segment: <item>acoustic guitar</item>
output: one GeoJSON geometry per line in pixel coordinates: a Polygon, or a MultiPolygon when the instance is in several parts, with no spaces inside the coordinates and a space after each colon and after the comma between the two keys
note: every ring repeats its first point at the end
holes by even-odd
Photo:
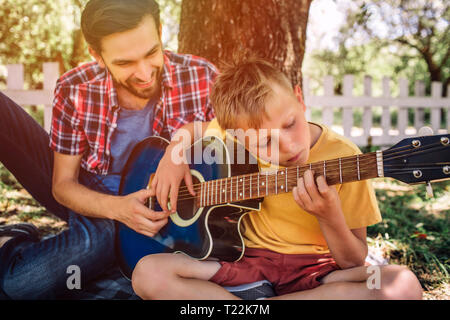
{"type": "MultiPolygon", "coordinates": [[[[231,147],[219,138],[212,136],[203,138],[194,143],[186,152],[196,195],[192,197],[183,182],[180,186],[177,203],[177,212],[171,215],[167,224],[153,237],[147,237],[118,222],[116,224],[116,251],[121,270],[126,277],[130,278],[134,267],[141,258],[149,254],[169,252],[182,252],[196,259],[205,260],[238,261],[243,255],[245,250],[241,220],[249,211],[259,211],[264,197],[289,192],[296,186],[298,178],[308,169],[314,170],[316,176],[323,175],[329,185],[339,184],[379,177],[390,177],[408,184],[426,183],[430,186],[429,182],[450,179],[450,134],[407,138],[386,150],[318,162],[266,172],[260,172],[256,160],[244,149],[235,144],[231,147]]],[[[120,185],[119,194],[124,195],[132,193],[148,187],[169,142],[161,137],[148,137],[134,148],[125,166],[120,185]]],[[[162,210],[154,197],[150,198],[147,204],[152,210],[162,210]]]]}

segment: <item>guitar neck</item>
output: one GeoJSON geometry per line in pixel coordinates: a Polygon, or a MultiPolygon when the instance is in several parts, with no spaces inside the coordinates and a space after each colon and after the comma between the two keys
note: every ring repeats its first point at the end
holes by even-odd
{"type": "Polygon", "coordinates": [[[314,176],[317,177],[321,175],[325,177],[328,185],[340,184],[348,182],[364,180],[383,176],[383,163],[382,152],[378,151],[359,155],[317,162],[301,166],[290,167],[276,170],[236,176],[201,183],[199,191],[201,193],[196,196],[198,206],[208,206],[254,199],[290,192],[297,184],[298,178],[302,177],[306,170],[310,169],[314,172],[314,176]]]}

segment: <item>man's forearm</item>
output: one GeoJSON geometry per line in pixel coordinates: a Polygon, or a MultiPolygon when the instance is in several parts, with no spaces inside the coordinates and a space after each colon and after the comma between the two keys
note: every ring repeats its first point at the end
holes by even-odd
{"type": "Polygon", "coordinates": [[[321,230],[326,240],[331,253],[339,266],[344,269],[364,265],[364,262],[367,255],[367,245],[352,233],[352,232],[347,226],[343,215],[341,215],[330,223],[331,222],[319,222],[321,230]]]}
{"type": "Polygon", "coordinates": [[[59,184],[54,187],[54,192],[53,192],[55,199],[63,205],[82,215],[97,218],[103,218],[114,219],[114,214],[113,210],[115,201],[117,197],[110,195],[101,193],[90,189],[85,186],[73,181],[68,180],[57,183],[59,184]]]}

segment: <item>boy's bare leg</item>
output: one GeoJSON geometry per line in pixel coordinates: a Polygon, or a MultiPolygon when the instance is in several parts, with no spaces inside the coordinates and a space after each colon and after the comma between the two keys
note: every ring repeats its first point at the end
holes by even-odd
{"type": "Polygon", "coordinates": [[[209,281],[221,267],[218,262],[210,261],[199,261],[182,254],[163,253],[150,255],[143,258],[137,264],[132,276],[132,286],[137,295],[144,299],[173,299],[206,300],[229,299],[240,299],[215,283],[209,281]]]}
{"type": "Polygon", "coordinates": [[[368,270],[366,266],[334,271],[326,276],[321,281],[323,284],[313,289],[288,294],[281,296],[270,298],[273,299],[356,299],[362,300],[375,299],[422,299],[422,288],[416,276],[406,267],[394,265],[387,266],[375,266],[368,270]],[[374,287],[369,284],[367,280],[375,274],[373,269],[379,267],[379,273],[380,277],[379,288],[374,287]]]}

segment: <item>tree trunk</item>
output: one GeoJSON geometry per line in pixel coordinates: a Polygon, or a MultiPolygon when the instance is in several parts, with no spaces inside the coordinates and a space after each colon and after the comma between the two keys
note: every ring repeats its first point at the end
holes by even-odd
{"type": "Polygon", "coordinates": [[[231,60],[236,53],[242,58],[250,55],[262,57],[270,61],[287,75],[293,84],[301,84],[301,67],[305,49],[306,31],[309,9],[312,0],[182,0],[179,40],[179,52],[189,53],[206,58],[220,67],[221,63],[231,60]]]}

